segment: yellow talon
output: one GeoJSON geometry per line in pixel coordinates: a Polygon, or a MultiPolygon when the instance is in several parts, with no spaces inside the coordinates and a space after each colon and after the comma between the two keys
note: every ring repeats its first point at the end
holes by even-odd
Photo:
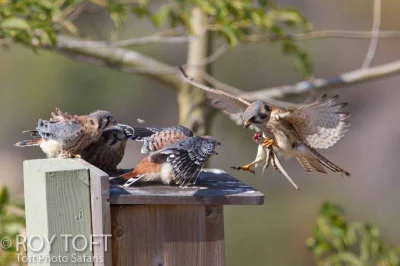
{"type": "Polygon", "coordinates": [[[271,139],[267,139],[265,140],[264,140],[262,145],[265,149],[266,148],[270,149],[274,143],[275,142],[271,139]]]}
{"type": "Polygon", "coordinates": [[[247,165],[236,167],[230,167],[233,169],[237,171],[247,171],[252,173],[255,174],[255,171],[251,169],[251,166],[253,166],[249,164],[247,165]]]}

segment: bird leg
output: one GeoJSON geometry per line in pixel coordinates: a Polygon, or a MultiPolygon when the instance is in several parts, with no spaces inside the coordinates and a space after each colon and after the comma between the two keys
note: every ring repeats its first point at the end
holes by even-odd
{"type": "Polygon", "coordinates": [[[264,139],[262,136],[258,135],[254,135],[256,136],[252,138],[263,147],[266,153],[265,159],[265,163],[262,170],[262,175],[264,175],[265,171],[271,163],[275,171],[282,175],[298,190],[299,188],[297,185],[291,178],[285,170],[280,162],[280,161],[276,153],[272,148],[268,148],[267,144],[273,143],[273,139],[264,139]],[[261,140],[263,142],[260,144],[261,140]]]}
{"type": "Polygon", "coordinates": [[[237,171],[247,171],[252,173],[255,174],[255,171],[251,169],[252,166],[262,161],[263,160],[256,160],[252,162],[243,166],[235,167],[231,167],[231,169],[233,169],[237,171]]]}
{"type": "MultiPolygon", "coordinates": [[[[273,150],[271,149],[265,149],[266,153],[266,157],[265,159],[266,163],[264,165],[262,169],[262,177],[265,173],[265,172],[269,166],[269,165],[273,159],[273,150]]],[[[271,163],[274,165],[274,162],[271,163]]]]}
{"type": "Polygon", "coordinates": [[[262,144],[261,145],[265,148],[270,149],[274,143],[275,142],[271,139],[264,139],[262,144]]]}

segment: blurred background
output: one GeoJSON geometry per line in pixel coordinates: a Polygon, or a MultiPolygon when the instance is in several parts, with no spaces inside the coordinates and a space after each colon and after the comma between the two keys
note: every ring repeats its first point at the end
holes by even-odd
{"type": "MultiPolygon", "coordinates": [[[[227,266],[255,265],[314,265],[313,255],[306,249],[305,240],[312,234],[319,208],[324,201],[329,200],[340,203],[345,209],[349,220],[368,221],[380,228],[382,235],[393,245],[400,244],[399,220],[400,216],[400,181],[397,167],[399,162],[397,148],[400,148],[400,125],[399,120],[400,104],[399,75],[392,76],[339,88],[317,90],[315,97],[325,92],[331,95],[340,94],[341,101],[350,103],[346,110],[351,112],[351,127],[342,140],[328,150],[321,150],[322,154],[352,174],[349,179],[335,174],[306,173],[294,158],[284,163],[285,168],[301,189],[297,192],[286,180],[271,169],[261,178],[259,168],[256,175],[234,171],[229,168],[249,162],[256,156],[256,145],[252,140],[253,133],[232,123],[226,116],[218,113],[212,122],[211,134],[224,143],[219,149],[219,156],[213,156],[209,167],[222,169],[265,194],[265,204],[261,206],[226,206],[225,213],[227,266]]],[[[86,114],[98,109],[108,110],[122,123],[138,127],[137,118],[145,120],[145,126],[169,126],[179,123],[179,118],[176,91],[148,76],[137,73],[124,73],[117,70],[78,62],[53,51],[39,50],[35,51],[20,44],[10,44],[8,49],[0,49],[0,85],[2,124],[0,132],[0,168],[4,170],[0,178],[0,184],[9,187],[12,198],[23,198],[22,161],[45,157],[39,148],[13,148],[14,143],[27,137],[20,131],[35,128],[38,118],[47,119],[56,106],[69,113],[86,114]]],[[[290,56],[283,55],[279,44],[271,42],[242,43],[230,49],[211,65],[212,75],[220,80],[245,91],[292,84],[305,79],[296,71],[290,56]]],[[[313,25],[313,30],[345,30],[370,31],[372,25],[373,1],[357,0],[349,1],[281,0],[275,2],[280,6],[293,6],[313,25]]],[[[370,43],[369,38],[318,38],[298,42],[299,47],[308,53],[314,66],[313,77],[332,77],[361,67],[370,43]]],[[[133,50],[175,66],[187,63],[187,43],[163,43],[135,46],[133,50]]],[[[105,13],[88,12],[81,15],[75,22],[82,34],[104,40],[113,24],[105,13]]],[[[119,31],[119,39],[147,36],[160,30],[146,19],[138,19],[131,14],[119,31]]],[[[399,47],[400,39],[392,38],[381,38],[372,65],[380,65],[400,59],[399,47]]],[[[400,1],[384,0],[381,7],[381,30],[400,30],[400,1]]],[[[128,146],[120,168],[132,168],[141,158],[140,145],[131,141],[128,146]]],[[[214,38],[213,47],[214,52],[223,41],[219,38],[214,38]]],[[[300,102],[309,96],[303,95],[293,100],[300,102]]]]}

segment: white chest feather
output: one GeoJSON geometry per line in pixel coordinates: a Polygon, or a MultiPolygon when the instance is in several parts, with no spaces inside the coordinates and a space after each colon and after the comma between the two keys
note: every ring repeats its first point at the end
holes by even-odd
{"type": "Polygon", "coordinates": [[[161,166],[160,172],[153,172],[147,173],[143,176],[141,178],[142,181],[147,181],[151,182],[153,181],[157,182],[161,182],[164,184],[170,184],[173,178],[171,171],[172,171],[172,167],[171,165],[167,163],[163,163],[161,166]]]}
{"type": "Polygon", "coordinates": [[[172,172],[172,166],[168,163],[163,163],[161,166],[161,181],[165,184],[169,184],[172,180],[173,179],[172,172]]]}
{"type": "Polygon", "coordinates": [[[61,145],[57,141],[53,140],[47,140],[41,142],[40,147],[45,154],[46,154],[48,158],[55,158],[59,156],[61,145]]]}
{"type": "Polygon", "coordinates": [[[284,155],[286,159],[287,159],[293,155],[293,151],[292,150],[293,144],[297,144],[300,140],[297,135],[297,133],[294,129],[291,124],[287,123],[283,123],[282,121],[277,121],[273,119],[271,119],[268,123],[268,127],[271,133],[272,137],[272,138],[275,142],[275,144],[278,148],[280,153],[284,155]]]}

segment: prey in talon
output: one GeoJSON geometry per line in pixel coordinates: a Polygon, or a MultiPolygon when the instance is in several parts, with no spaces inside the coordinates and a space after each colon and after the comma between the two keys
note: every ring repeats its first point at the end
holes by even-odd
{"type": "MultiPolygon", "coordinates": [[[[233,169],[237,171],[246,171],[251,173],[255,176],[255,172],[252,168],[252,167],[256,167],[258,163],[264,160],[264,153],[262,156],[258,156],[259,153],[257,153],[257,158],[252,162],[242,166],[237,166],[239,167],[232,166],[231,169],[233,169]],[[262,158],[259,158],[260,157],[262,158]]],[[[257,143],[259,144],[259,149],[265,150],[264,149],[264,148],[268,149],[270,148],[263,144],[265,143],[258,143],[258,142],[260,138],[260,134],[256,133],[255,133],[253,137],[253,140],[257,143]]]]}
{"type": "MultiPolygon", "coordinates": [[[[303,168],[308,172],[315,171],[326,174],[325,168],[344,176],[350,176],[350,173],[346,171],[334,163],[323,156],[317,149],[326,149],[337,143],[346,133],[350,125],[346,120],[351,114],[342,111],[348,103],[340,103],[338,94],[330,98],[325,94],[310,104],[291,106],[285,109],[273,105],[267,102],[261,101],[251,101],[240,96],[225,91],[212,88],[197,82],[187,76],[183,68],[180,66],[181,76],[185,81],[198,88],[204,91],[214,107],[222,111],[238,124],[242,124],[247,128],[255,130],[262,133],[263,141],[261,150],[268,149],[272,149],[274,153],[278,153],[286,158],[296,157],[303,168]]],[[[254,172],[251,167],[257,163],[254,162],[243,166],[234,168],[238,170],[254,172]]]]}
{"type": "Polygon", "coordinates": [[[273,148],[269,148],[266,146],[264,144],[266,140],[261,134],[257,133],[255,133],[253,137],[254,141],[259,144],[258,149],[257,156],[254,162],[253,162],[257,168],[258,163],[265,161],[265,163],[263,166],[262,171],[262,175],[264,175],[267,169],[270,164],[272,165],[275,171],[282,175],[294,186],[296,190],[300,190],[296,183],[292,180],[288,173],[285,170],[280,162],[279,158],[273,148]]]}

